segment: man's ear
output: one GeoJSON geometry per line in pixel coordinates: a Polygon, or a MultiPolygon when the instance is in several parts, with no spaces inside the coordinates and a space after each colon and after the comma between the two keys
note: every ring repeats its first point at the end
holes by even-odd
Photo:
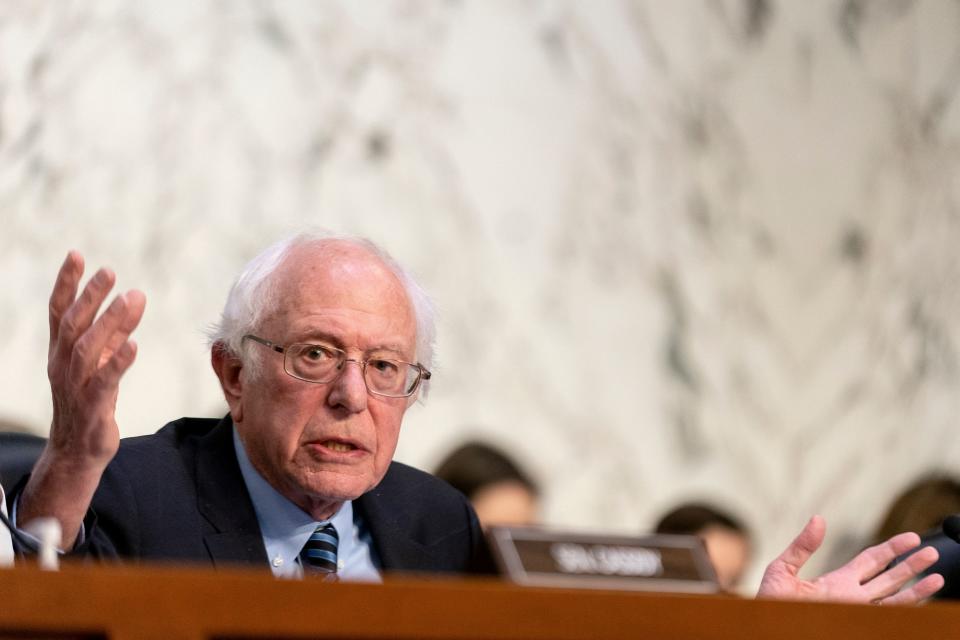
{"type": "Polygon", "coordinates": [[[242,388],[241,373],[243,366],[241,360],[230,352],[222,342],[216,342],[211,349],[211,364],[220,381],[225,399],[229,407],[231,416],[235,424],[242,422],[243,417],[242,402],[242,388]]]}

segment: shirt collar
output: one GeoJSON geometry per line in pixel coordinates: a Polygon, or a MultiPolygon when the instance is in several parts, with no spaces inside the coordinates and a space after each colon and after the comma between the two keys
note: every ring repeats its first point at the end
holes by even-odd
{"type": "MultiPolygon", "coordinates": [[[[336,527],[339,537],[338,558],[351,557],[354,541],[352,501],[345,501],[330,520],[317,521],[280,493],[262,477],[249,460],[235,427],[233,433],[234,448],[243,478],[255,510],[268,556],[275,574],[293,575],[295,560],[309,537],[318,526],[330,522],[336,527]]],[[[295,571],[299,573],[298,565],[295,571]]]]}

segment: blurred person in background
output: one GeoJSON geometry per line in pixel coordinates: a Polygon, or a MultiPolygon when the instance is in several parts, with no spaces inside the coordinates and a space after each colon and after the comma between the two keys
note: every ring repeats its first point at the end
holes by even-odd
{"type": "Polygon", "coordinates": [[[714,506],[698,502],[680,505],[662,516],[655,528],[655,533],[670,534],[695,535],[703,540],[707,553],[716,572],[719,586],[723,592],[736,592],[751,561],[752,553],[752,546],[750,533],[738,518],[714,506]]]}
{"type": "Polygon", "coordinates": [[[960,513],[960,482],[950,477],[935,475],[919,479],[900,493],[890,505],[873,536],[870,544],[874,544],[904,531],[916,531],[922,536],[939,531],[944,518],[953,514],[960,513]]]}
{"type": "Polygon", "coordinates": [[[466,496],[473,505],[481,524],[485,528],[496,525],[517,525],[522,526],[538,524],[540,520],[539,488],[529,475],[522,470],[517,463],[496,447],[479,442],[467,442],[452,451],[437,467],[433,474],[447,482],[466,496]]]}

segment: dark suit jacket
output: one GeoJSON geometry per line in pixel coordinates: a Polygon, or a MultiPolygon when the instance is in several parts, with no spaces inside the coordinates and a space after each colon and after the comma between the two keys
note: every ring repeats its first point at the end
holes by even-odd
{"type": "MultiPolygon", "coordinates": [[[[87,539],[77,552],[96,557],[203,563],[221,566],[254,564],[268,569],[268,561],[257,519],[234,452],[231,419],[227,417],[222,420],[185,418],[170,423],[153,435],[124,439],[117,454],[104,473],[85,522],[87,539]]],[[[384,571],[493,573],[493,562],[472,508],[462,495],[437,478],[394,461],[379,485],[353,503],[369,530],[384,571]]]]}

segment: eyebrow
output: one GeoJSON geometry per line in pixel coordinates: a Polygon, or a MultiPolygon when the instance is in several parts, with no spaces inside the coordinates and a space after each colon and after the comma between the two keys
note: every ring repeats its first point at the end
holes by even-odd
{"type": "MultiPolygon", "coordinates": [[[[320,330],[309,330],[300,335],[300,337],[294,338],[289,342],[294,343],[304,343],[319,342],[332,345],[344,351],[346,346],[343,340],[338,337],[320,330]]],[[[397,344],[379,344],[367,349],[363,350],[364,353],[389,352],[395,354],[401,358],[405,358],[403,348],[397,344]]]]}

